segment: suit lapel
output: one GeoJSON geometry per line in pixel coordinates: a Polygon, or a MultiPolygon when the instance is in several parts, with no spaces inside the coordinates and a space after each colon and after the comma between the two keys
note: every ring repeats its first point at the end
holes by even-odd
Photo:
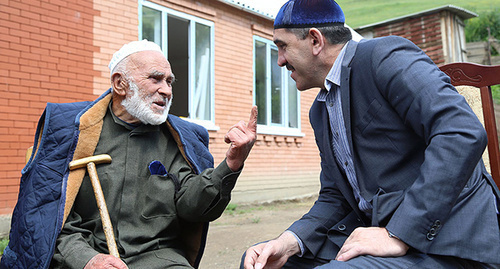
{"type": "MultiPolygon", "coordinates": [[[[353,153],[352,129],[351,122],[351,113],[350,109],[351,105],[351,90],[350,86],[351,68],[351,63],[354,57],[357,48],[358,42],[351,40],[347,45],[344,57],[342,62],[341,69],[340,88],[342,111],[350,152],[353,153]]],[[[364,214],[360,211],[357,203],[354,197],[352,188],[344,175],[343,185],[345,185],[341,190],[344,195],[359,216],[366,221],[364,214]]],[[[359,184],[361,189],[363,184],[359,184]]],[[[332,151],[331,146],[329,151],[332,151]]]]}
{"type": "Polygon", "coordinates": [[[319,115],[321,120],[310,119],[314,120],[313,127],[323,131],[321,132],[315,132],[324,154],[323,158],[326,163],[330,164],[330,167],[337,169],[334,171],[323,171],[323,173],[330,173],[340,191],[359,217],[362,218],[365,223],[369,223],[364,215],[359,209],[351,187],[346,177],[346,176],[338,165],[335,159],[331,141],[330,133],[331,133],[329,122],[328,113],[324,102],[315,101],[313,105],[314,113],[312,114],[319,115]]]}
{"type": "Polygon", "coordinates": [[[351,126],[350,103],[350,77],[351,69],[350,64],[354,56],[358,43],[352,40],[347,44],[347,46],[341,68],[341,75],[340,84],[341,98],[342,110],[346,131],[347,138],[348,140],[351,153],[353,152],[353,148],[351,126]]]}

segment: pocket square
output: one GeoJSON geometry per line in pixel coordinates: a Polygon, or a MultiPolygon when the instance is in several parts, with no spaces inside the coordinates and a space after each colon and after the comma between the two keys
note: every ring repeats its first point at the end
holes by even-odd
{"type": "Polygon", "coordinates": [[[155,160],[150,163],[148,167],[151,174],[152,175],[158,175],[165,176],[168,174],[163,164],[159,161],[155,160]]]}

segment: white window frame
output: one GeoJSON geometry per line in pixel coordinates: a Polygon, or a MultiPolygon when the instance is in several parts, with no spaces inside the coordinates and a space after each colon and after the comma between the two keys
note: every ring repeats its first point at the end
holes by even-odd
{"type": "MultiPolygon", "coordinates": [[[[215,39],[214,26],[213,22],[193,16],[188,14],[173,10],[164,6],[143,0],[139,0],[139,30],[139,40],[142,40],[142,8],[146,7],[157,10],[161,12],[161,22],[162,26],[161,35],[161,40],[163,52],[167,58],[168,56],[168,35],[167,31],[168,27],[168,15],[174,16],[189,21],[189,39],[188,41],[189,45],[188,56],[189,54],[188,85],[188,105],[189,107],[188,112],[190,116],[185,119],[203,126],[209,130],[219,130],[220,128],[215,125],[215,104],[214,95],[215,85],[214,48],[215,39]],[[193,97],[195,96],[195,76],[196,58],[193,57],[195,48],[196,30],[195,32],[196,23],[202,24],[206,26],[210,27],[210,83],[210,95],[209,100],[211,109],[210,112],[210,120],[193,119],[191,115],[194,115],[195,110],[193,97]]],[[[175,75],[175,70],[172,71],[175,75]]]]}
{"type": "Polygon", "coordinates": [[[300,92],[297,91],[297,128],[293,128],[283,125],[288,122],[289,115],[288,92],[288,83],[290,72],[284,67],[281,68],[282,72],[281,76],[282,98],[282,109],[283,107],[282,120],[283,124],[272,123],[271,116],[271,64],[278,64],[275,62],[271,62],[271,49],[278,51],[277,46],[270,40],[257,36],[253,36],[253,62],[254,60],[253,69],[253,104],[256,104],[256,85],[255,81],[256,71],[256,63],[255,59],[256,55],[256,41],[261,42],[266,44],[266,96],[267,94],[266,102],[267,112],[266,114],[267,118],[266,120],[267,124],[258,124],[258,133],[263,134],[302,137],[306,135],[301,132],[301,123],[300,92]]]}

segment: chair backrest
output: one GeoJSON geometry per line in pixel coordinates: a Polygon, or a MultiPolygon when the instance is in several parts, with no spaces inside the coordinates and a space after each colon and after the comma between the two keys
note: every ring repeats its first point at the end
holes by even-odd
{"type": "MultiPolygon", "coordinates": [[[[488,66],[462,62],[460,63],[453,63],[441,66],[440,69],[450,77],[452,85],[456,86],[471,86],[479,88],[479,96],[483,114],[477,116],[482,120],[486,130],[488,139],[488,145],[487,149],[488,153],[489,164],[490,172],[498,187],[500,187],[500,151],[495,116],[495,112],[493,100],[490,86],[500,84],[500,66],[488,66]]],[[[471,89],[465,88],[461,89],[458,91],[468,91],[471,89]]]]}

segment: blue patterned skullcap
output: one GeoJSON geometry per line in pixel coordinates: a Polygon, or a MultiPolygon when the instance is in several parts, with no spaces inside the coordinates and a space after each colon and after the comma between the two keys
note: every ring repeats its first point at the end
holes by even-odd
{"type": "Polygon", "coordinates": [[[334,25],[344,25],[345,21],[345,17],[343,12],[339,5],[334,0],[290,0],[283,5],[276,16],[274,23],[274,29],[283,28],[304,28],[325,26],[334,25]]]}

